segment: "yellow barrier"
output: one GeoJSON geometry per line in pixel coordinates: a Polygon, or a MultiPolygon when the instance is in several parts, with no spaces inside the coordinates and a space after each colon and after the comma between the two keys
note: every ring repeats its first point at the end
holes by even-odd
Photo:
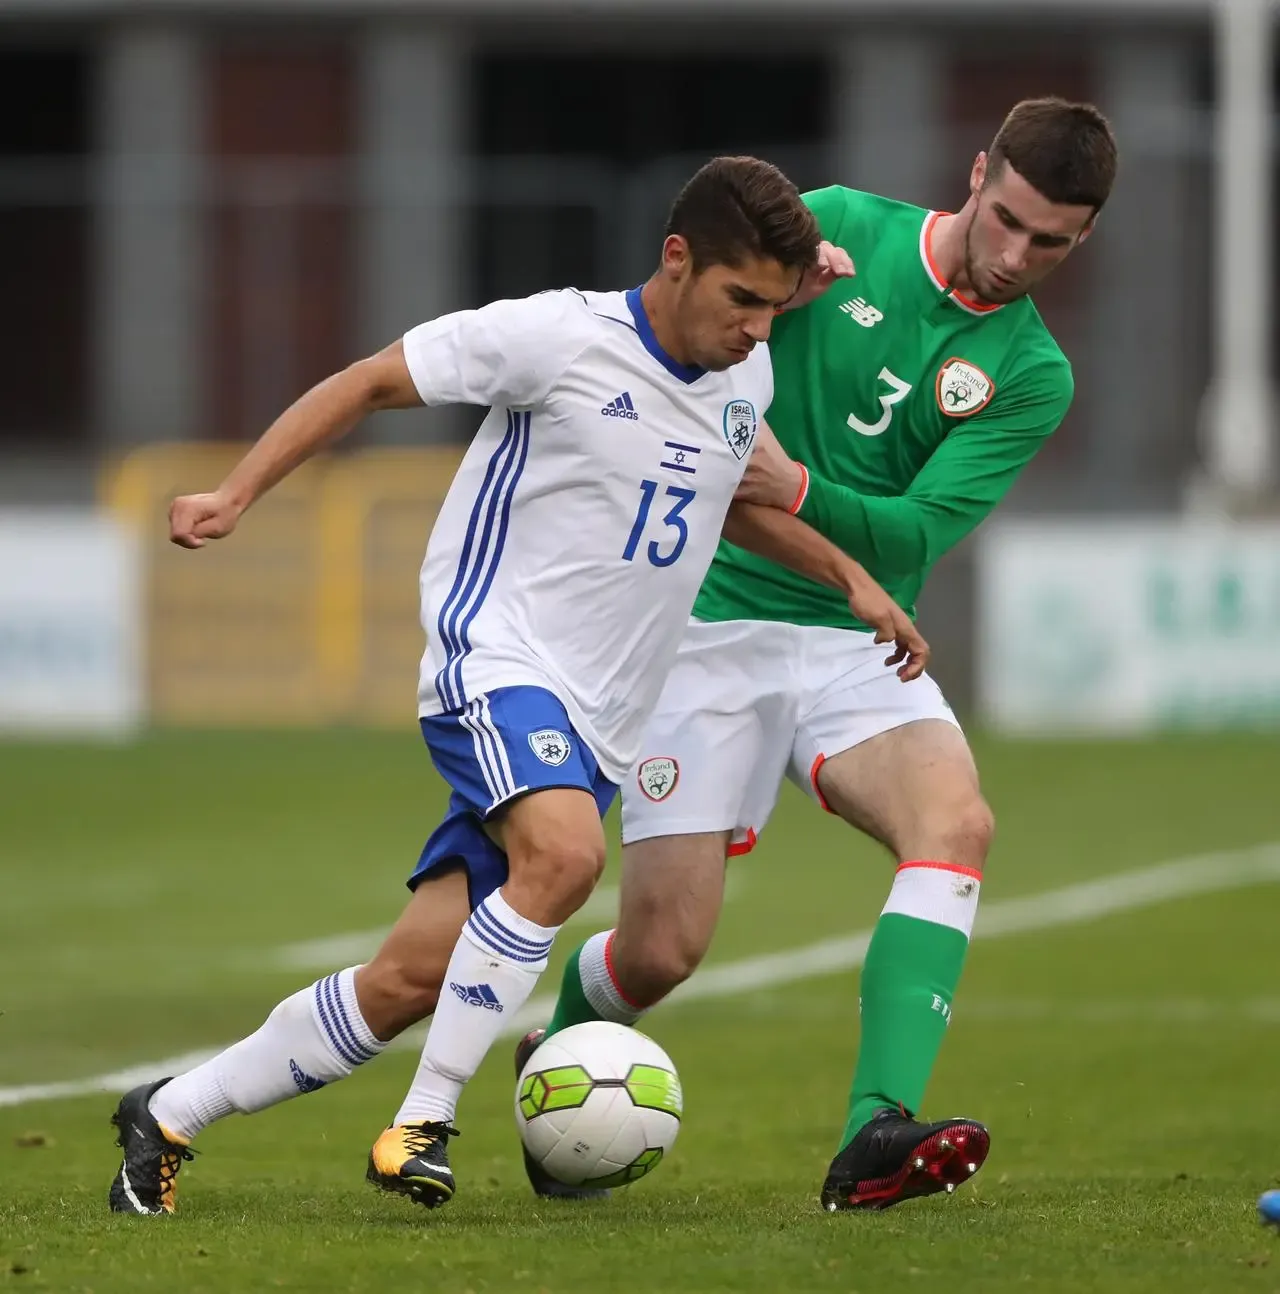
{"type": "Polygon", "coordinates": [[[417,576],[430,530],[463,452],[461,447],[373,448],[315,459],[291,475],[245,516],[232,539],[192,554],[167,543],[167,505],[174,495],[212,488],[244,450],[243,444],[152,445],[133,452],[104,476],[101,493],[109,506],[136,526],[143,540],[149,691],[152,718],[160,723],[277,726],[340,722],[394,724],[413,722],[418,662],[425,642],[419,621],[417,576]]]}

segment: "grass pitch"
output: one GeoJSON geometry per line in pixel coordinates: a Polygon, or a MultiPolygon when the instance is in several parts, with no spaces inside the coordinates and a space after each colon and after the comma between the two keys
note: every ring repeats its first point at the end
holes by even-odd
{"type": "MultiPolygon", "coordinates": [[[[598,1206],[536,1203],[523,1183],[511,1112],[510,1044],[500,1044],[465,1097],[452,1156],[461,1184],[457,1201],[434,1214],[376,1194],[362,1182],[368,1144],[393,1113],[417,1060],[412,1050],[391,1051],[344,1084],[206,1132],[183,1173],[175,1219],[116,1218],[106,1212],[106,1190],[117,1161],[108,1124],[113,1095],[0,1106],[0,1288],[64,1291],[624,1291],[991,1290],[1280,1291],[1280,1236],[1257,1225],[1254,1198],[1280,1181],[1280,1146],[1271,1116],[1280,1064],[1280,999],[1275,974],[1280,887],[1261,885],[1144,907],[1078,925],[975,942],[926,1114],[969,1114],[991,1125],[994,1149],[983,1172],[953,1198],[917,1201],[882,1215],[822,1215],[815,1196],[840,1128],[857,1032],[856,975],[844,973],[658,1010],[646,1025],[680,1066],[688,1105],[677,1148],[652,1178],[598,1206]]],[[[321,973],[281,968],[281,945],[389,924],[403,901],[402,883],[445,798],[415,734],[158,734],[128,747],[0,745],[0,1087],[74,1079],[230,1041],[255,1027],[277,999],[321,973]]],[[[999,830],[983,903],[1039,892],[1177,857],[1280,841],[1280,742],[1263,736],[1090,745],[977,743],[999,830]]],[[[797,947],[871,926],[890,881],[886,857],[790,792],[753,855],[741,861],[712,964],[797,947]]],[[[560,957],[595,927],[585,921],[561,935],[560,957]]]]}

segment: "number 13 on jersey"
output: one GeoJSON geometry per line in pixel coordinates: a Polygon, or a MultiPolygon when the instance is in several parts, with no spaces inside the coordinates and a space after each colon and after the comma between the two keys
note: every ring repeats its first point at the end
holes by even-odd
{"type": "MultiPolygon", "coordinates": [[[[646,550],[648,561],[655,566],[664,567],[672,565],[680,556],[688,539],[688,526],[681,512],[696,496],[696,490],[667,486],[663,497],[676,500],[662,518],[662,525],[676,534],[669,550],[663,553],[659,540],[650,540],[646,550]]],[[[630,561],[634,559],[647,525],[652,507],[659,488],[656,482],[642,479],[640,502],[635,520],[622,555],[623,560],[630,561]]]]}

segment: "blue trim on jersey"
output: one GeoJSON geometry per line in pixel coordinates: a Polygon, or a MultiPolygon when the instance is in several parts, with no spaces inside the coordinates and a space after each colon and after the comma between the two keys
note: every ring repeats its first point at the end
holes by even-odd
{"type": "MultiPolygon", "coordinates": [[[[472,558],[473,545],[485,502],[497,471],[514,439],[514,417],[509,410],[506,435],[490,458],[482,484],[472,508],[454,582],[441,607],[437,622],[438,636],[446,648],[446,661],[451,647],[452,639],[446,620],[455,608],[456,600],[461,593],[472,558]]],[[[457,708],[445,691],[444,678],[445,670],[443,666],[436,676],[435,685],[442,705],[449,709],[457,708]]]]}
{"type": "Polygon", "coordinates": [[[531,412],[515,413],[516,442],[514,467],[507,482],[501,482],[491,503],[490,520],[495,506],[501,507],[497,533],[483,581],[476,596],[458,626],[457,640],[460,645],[460,652],[453,664],[453,686],[460,702],[466,701],[462,678],[463,659],[471,650],[469,631],[492,586],[504,549],[508,532],[513,497],[526,463],[530,440],[531,412]]]}
{"type": "Polygon", "coordinates": [[[637,330],[633,323],[627,320],[621,319],[615,316],[598,312],[592,312],[598,317],[617,324],[636,334],[637,330]]]}
{"type": "Polygon", "coordinates": [[[511,500],[527,456],[531,413],[508,411],[507,433],[490,458],[482,485],[473,506],[454,583],[440,610],[437,629],[447,656],[434,681],[442,705],[449,710],[459,710],[467,700],[462,688],[462,660],[470,649],[468,630],[491,586],[504,546],[510,518],[511,500]],[[497,537],[494,543],[494,523],[498,519],[497,537]]]}
{"type": "Polygon", "coordinates": [[[637,333],[647,351],[673,375],[686,384],[693,384],[708,371],[700,366],[681,363],[668,354],[658,341],[646,314],[641,297],[641,287],[636,287],[626,292],[626,301],[634,319],[637,333]]]}

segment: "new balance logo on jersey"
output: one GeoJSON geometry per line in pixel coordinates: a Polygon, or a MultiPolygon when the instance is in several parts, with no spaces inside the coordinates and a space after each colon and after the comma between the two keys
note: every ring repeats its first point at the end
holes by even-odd
{"type": "Polygon", "coordinates": [[[302,1070],[295,1060],[290,1059],[289,1064],[292,1077],[301,1094],[307,1094],[325,1087],[327,1082],[316,1078],[302,1070]]]}
{"type": "Polygon", "coordinates": [[[450,982],[449,987],[464,1003],[500,1013],[503,1011],[503,1007],[491,987],[487,984],[464,986],[454,982],[450,982]]]}
{"type": "Polygon", "coordinates": [[[842,303],[839,308],[862,326],[868,328],[872,327],[884,318],[882,312],[862,298],[858,298],[842,303]]]}
{"type": "Polygon", "coordinates": [[[629,392],[624,392],[602,407],[601,414],[605,416],[623,418],[631,420],[638,420],[638,414],[635,409],[629,392]]]}

